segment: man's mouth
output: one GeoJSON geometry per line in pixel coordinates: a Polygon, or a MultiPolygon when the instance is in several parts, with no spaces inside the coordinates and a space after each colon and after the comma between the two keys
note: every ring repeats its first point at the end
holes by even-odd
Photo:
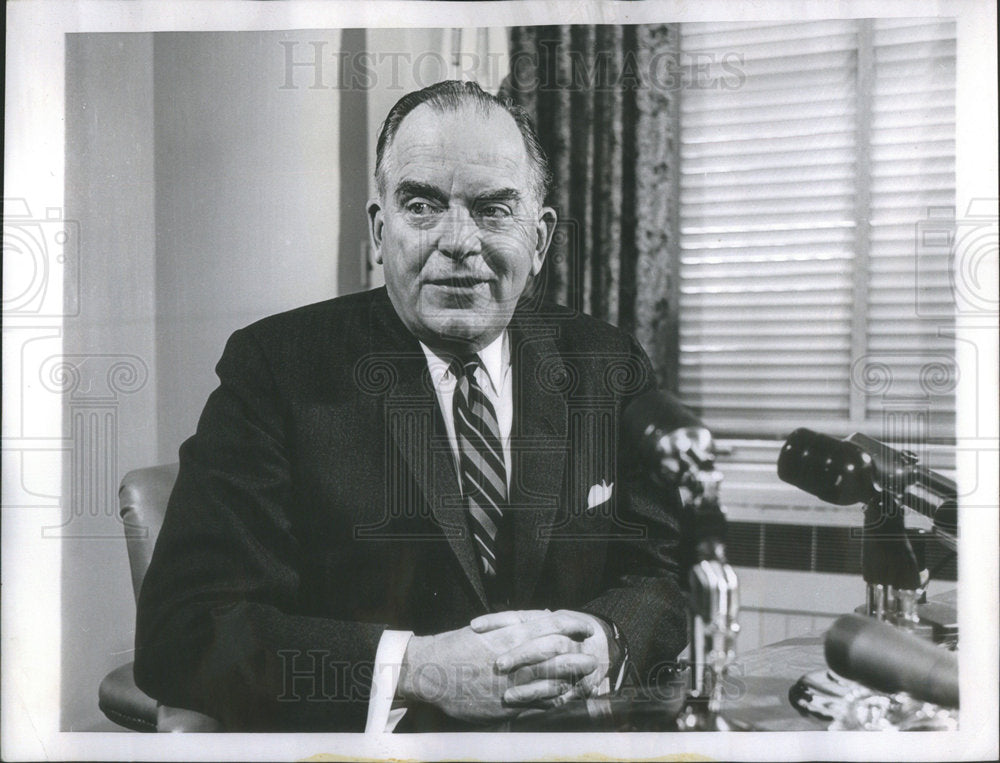
{"type": "Polygon", "coordinates": [[[484,277],[470,276],[453,276],[428,279],[426,283],[437,286],[456,288],[473,288],[481,284],[488,283],[490,279],[484,277]]]}

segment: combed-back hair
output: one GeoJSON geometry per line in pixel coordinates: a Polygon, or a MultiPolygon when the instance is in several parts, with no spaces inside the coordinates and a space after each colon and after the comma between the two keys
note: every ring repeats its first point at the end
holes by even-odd
{"type": "Polygon", "coordinates": [[[426,104],[440,112],[457,111],[464,106],[474,106],[484,114],[495,108],[501,109],[512,116],[523,138],[527,153],[532,166],[534,190],[540,203],[544,202],[551,180],[548,160],[540,143],[533,123],[525,110],[506,97],[498,97],[484,91],[477,83],[447,80],[404,95],[390,110],[380,129],[376,150],[375,178],[379,194],[384,197],[386,192],[385,160],[401,123],[409,113],[422,104],[426,104]]]}

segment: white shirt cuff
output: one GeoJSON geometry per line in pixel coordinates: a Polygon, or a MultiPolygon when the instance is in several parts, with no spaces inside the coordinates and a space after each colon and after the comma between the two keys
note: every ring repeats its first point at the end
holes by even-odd
{"type": "Polygon", "coordinates": [[[392,708],[399,679],[401,665],[409,640],[413,635],[413,631],[384,630],[376,651],[365,733],[391,733],[405,713],[406,707],[392,708]]]}

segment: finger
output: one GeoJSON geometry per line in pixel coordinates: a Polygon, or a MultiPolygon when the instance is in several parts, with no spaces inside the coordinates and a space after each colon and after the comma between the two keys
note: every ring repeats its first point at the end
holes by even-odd
{"type": "Polygon", "coordinates": [[[582,614],[564,610],[560,610],[547,616],[527,621],[521,626],[524,630],[526,636],[525,640],[553,634],[559,634],[573,638],[586,639],[593,635],[594,627],[590,619],[582,614]]]}
{"type": "Polygon", "coordinates": [[[521,644],[498,657],[496,664],[497,669],[503,673],[523,666],[545,661],[561,654],[580,652],[582,648],[582,643],[560,634],[550,634],[521,644]]]}
{"type": "Polygon", "coordinates": [[[503,695],[503,703],[508,704],[513,704],[517,705],[534,703],[553,700],[557,697],[566,694],[572,687],[567,681],[546,679],[508,688],[503,695]]]}
{"type": "Polygon", "coordinates": [[[511,679],[515,685],[519,685],[542,679],[565,680],[572,683],[592,673],[597,667],[597,660],[591,655],[580,653],[563,654],[545,661],[522,667],[511,673],[511,679]]]}
{"type": "Polygon", "coordinates": [[[586,693],[582,685],[578,683],[572,685],[568,690],[555,698],[552,702],[553,707],[559,707],[570,701],[584,697],[586,693]]]}
{"type": "Polygon", "coordinates": [[[470,627],[474,632],[481,633],[513,625],[517,625],[550,614],[550,610],[511,610],[487,614],[474,618],[470,623],[470,627]]]}

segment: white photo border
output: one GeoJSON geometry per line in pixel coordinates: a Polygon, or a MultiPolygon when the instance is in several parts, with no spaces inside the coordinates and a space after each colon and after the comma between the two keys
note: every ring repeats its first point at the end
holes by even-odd
{"type": "MultiPolygon", "coordinates": [[[[963,702],[960,731],[907,734],[769,732],[766,738],[744,734],[482,734],[371,736],[339,734],[145,734],[60,731],[60,544],[43,542],[39,527],[60,523],[60,508],[3,511],[2,626],[2,757],[6,760],[240,760],[323,759],[324,755],[381,759],[578,759],[585,755],[627,759],[741,759],[941,760],[990,758],[997,755],[998,645],[998,517],[964,515],[959,568],[959,605],[962,616],[961,687],[963,702]]],[[[65,40],[66,33],[388,27],[506,26],[561,23],[618,24],[711,20],[815,19],[841,17],[916,16],[954,17],[958,20],[957,206],[960,213],[973,200],[997,196],[997,66],[996,9],[992,3],[901,0],[706,2],[701,4],[653,0],[639,2],[521,1],[489,3],[387,2],[251,2],[187,0],[144,2],[13,0],[7,7],[5,197],[25,198],[39,209],[63,208],[65,40]]],[[[997,325],[959,319],[960,367],[964,352],[978,352],[978,367],[990,376],[959,382],[959,474],[979,474],[972,504],[998,507],[997,474],[976,461],[978,453],[997,450],[997,325]]],[[[59,408],[31,411],[35,430],[59,434],[62,426],[59,408]]],[[[4,450],[4,497],[19,478],[17,457],[4,450]]],[[[8,437],[10,382],[4,362],[4,438],[8,437]]],[[[61,472],[54,469],[51,495],[59,495],[61,472]]]]}

